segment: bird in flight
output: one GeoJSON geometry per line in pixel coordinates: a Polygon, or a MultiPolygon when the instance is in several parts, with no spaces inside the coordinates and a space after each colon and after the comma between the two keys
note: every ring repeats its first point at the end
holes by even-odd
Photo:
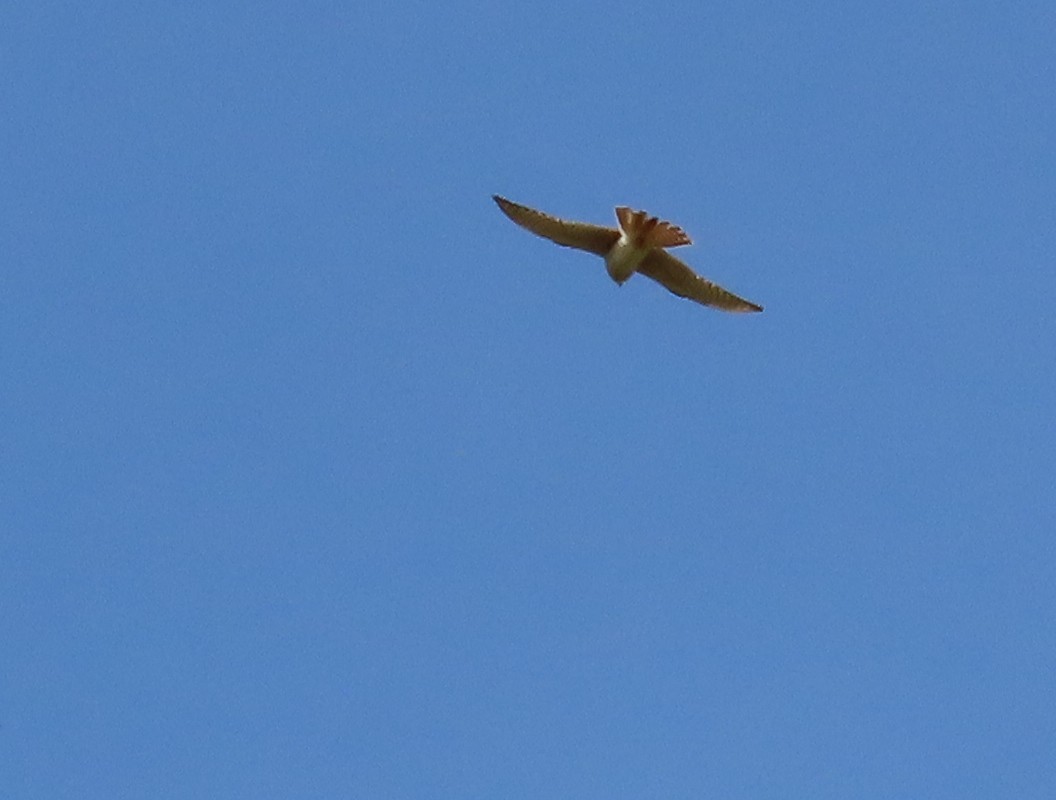
{"type": "Polygon", "coordinates": [[[613,228],[587,223],[564,220],[513,202],[494,194],[494,200],[506,216],[529,231],[563,246],[579,249],[604,257],[608,274],[620,286],[636,272],[655,280],[674,294],[702,304],[733,312],[761,312],[763,308],[734,294],[696,274],[689,266],[669,253],[667,248],[690,244],[691,240],[681,228],[640,211],[621,206],[615,209],[619,227],[613,228]]]}

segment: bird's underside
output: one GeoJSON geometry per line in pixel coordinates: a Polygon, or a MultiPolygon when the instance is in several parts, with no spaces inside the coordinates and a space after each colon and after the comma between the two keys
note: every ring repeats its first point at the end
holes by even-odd
{"type": "Polygon", "coordinates": [[[675,294],[705,305],[733,312],[761,312],[762,307],[738,296],[698,275],[686,264],[669,253],[665,248],[689,244],[689,237],[678,227],[641,212],[622,207],[616,208],[620,228],[613,228],[587,223],[564,220],[494,195],[493,199],[506,216],[519,225],[536,234],[563,246],[584,250],[604,258],[614,280],[621,283],[634,272],[639,272],[656,281],[675,294]]]}

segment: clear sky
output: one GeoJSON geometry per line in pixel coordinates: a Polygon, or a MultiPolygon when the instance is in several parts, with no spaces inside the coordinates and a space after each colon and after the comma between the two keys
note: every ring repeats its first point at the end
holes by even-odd
{"type": "Polygon", "coordinates": [[[1056,149],[1056,7],[1051,3],[671,3],[340,2],[84,3],[36,1],[8,5],[0,29],[0,790],[2,798],[1056,798],[1056,149]],[[763,315],[728,315],[678,299],[641,276],[617,288],[598,259],[552,245],[511,224],[490,201],[492,192],[566,217],[611,223],[615,204],[647,209],[684,227],[696,243],[679,254],[707,276],[767,308],[763,315]]]}

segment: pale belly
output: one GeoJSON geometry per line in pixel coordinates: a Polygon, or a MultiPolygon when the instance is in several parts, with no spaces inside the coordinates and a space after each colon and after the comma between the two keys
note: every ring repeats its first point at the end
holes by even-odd
{"type": "Polygon", "coordinates": [[[636,270],[648,252],[648,248],[637,248],[622,234],[619,239],[606,256],[605,260],[608,273],[613,280],[620,284],[626,281],[636,270]]]}

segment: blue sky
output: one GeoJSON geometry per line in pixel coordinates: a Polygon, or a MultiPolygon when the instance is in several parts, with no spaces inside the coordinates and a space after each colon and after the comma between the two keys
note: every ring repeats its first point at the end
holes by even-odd
{"type": "Polygon", "coordinates": [[[360,797],[365,798],[1052,798],[1056,792],[1056,460],[1053,296],[1056,292],[1056,13],[1050,3],[709,4],[545,3],[44,3],[8,7],[0,34],[0,246],[0,516],[0,793],[6,798],[360,797]],[[491,193],[569,217],[611,223],[615,204],[645,208],[686,228],[696,244],[680,253],[706,276],[767,307],[762,315],[727,315],[677,299],[641,276],[617,288],[599,261],[534,238],[498,213],[491,193]]]}

